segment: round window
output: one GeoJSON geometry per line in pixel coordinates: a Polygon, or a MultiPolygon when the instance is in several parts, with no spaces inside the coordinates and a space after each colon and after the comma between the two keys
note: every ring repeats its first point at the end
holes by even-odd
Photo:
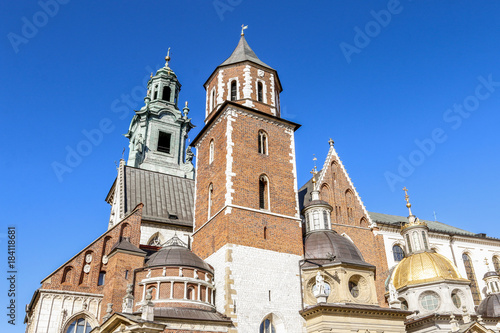
{"type": "Polygon", "coordinates": [[[439,306],[439,297],[434,293],[427,293],[421,297],[420,302],[421,305],[425,310],[432,311],[436,310],[439,306]]]}
{"type": "Polygon", "coordinates": [[[351,294],[354,298],[357,298],[359,295],[359,287],[357,282],[352,280],[348,283],[349,290],[351,294]]]}
{"type": "Polygon", "coordinates": [[[457,292],[455,291],[454,291],[451,296],[453,303],[454,304],[456,308],[460,309],[461,307],[461,299],[457,292]]]}

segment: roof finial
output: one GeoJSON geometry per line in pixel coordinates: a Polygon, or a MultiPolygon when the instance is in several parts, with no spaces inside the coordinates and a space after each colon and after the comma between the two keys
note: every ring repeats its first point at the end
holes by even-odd
{"type": "MultiPolygon", "coordinates": [[[[314,158],[313,156],[314,165],[313,169],[309,172],[314,175],[313,176],[312,180],[313,184],[317,184],[316,183],[316,177],[315,179],[317,172],[318,174],[316,164],[317,157],[316,159],[315,154],[313,154],[314,158]]],[[[316,186],[314,185],[314,190],[316,190],[316,186]]]]}
{"type": "Polygon", "coordinates": [[[334,141],[331,137],[329,140],[330,141],[328,141],[330,146],[333,147],[334,145],[334,141]]]}
{"type": "Polygon", "coordinates": [[[170,55],[169,56],[170,51],[170,47],[169,47],[167,52],[167,56],[165,58],[166,63],[165,66],[166,67],[168,68],[169,67],[170,55]]]}
{"type": "Polygon", "coordinates": [[[407,203],[406,206],[409,210],[409,215],[411,216],[413,215],[411,211],[411,205],[409,201],[408,189],[405,187],[404,186],[403,191],[405,191],[405,199],[407,203]]]}
{"type": "Polygon", "coordinates": [[[248,25],[245,26],[243,23],[242,25],[241,28],[242,26],[241,32],[241,36],[244,36],[244,30],[248,28],[248,25]]]}

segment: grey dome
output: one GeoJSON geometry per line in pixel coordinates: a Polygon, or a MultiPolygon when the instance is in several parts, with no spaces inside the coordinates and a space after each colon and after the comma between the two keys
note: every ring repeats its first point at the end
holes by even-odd
{"type": "Polygon", "coordinates": [[[372,266],[364,261],[362,254],[352,241],[332,230],[313,231],[307,235],[304,242],[305,258],[321,265],[332,263],[348,263],[366,266],[372,266]],[[336,256],[334,260],[329,260],[332,256],[336,256]],[[320,259],[318,260],[311,260],[313,259],[320,259]]]}
{"type": "Polygon", "coordinates": [[[165,266],[190,267],[207,271],[213,274],[213,270],[210,265],[209,265],[186,247],[177,245],[172,245],[164,247],[150,257],[146,264],[146,267],[165,266]]]}
{"type": "Polygon", "coordinates": [[[486,273],[485,274],[483,278],[487,278],[493,276],[499,276],[499,274],[495,271],[489,271],[486,273]]]}
{"type": "Polygon", "coordinates": [[[497,294],[491,294],[486,297],[480,304],[477,310],[477,314],[482,316],[485,317],[500,317],[500,294],[496,293],[497,294]]]}

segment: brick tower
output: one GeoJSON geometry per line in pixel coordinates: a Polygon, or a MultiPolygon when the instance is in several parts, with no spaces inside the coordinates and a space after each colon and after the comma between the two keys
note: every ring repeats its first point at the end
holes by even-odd
{"type": "Polygon", "coordinates": [[[232,318],[238,332],[250,332],[259,330],[260,325],[274,325],[276,332],[301,332],[304,325],[299,313],[301,307],[299,271],[298,264],[303,255],[302,230],[298,202],[295,158],[294,131],[300,126],[280,118],[279,94],[282,90],[277,72],[259,59],[246,42],[243,32],[236,48],[228,59],[215,69],[205,84],[207,95],[205,126],[192,143],[197,149],[195,212],[193,251],[214,267],[217,310],[232,318]]]}

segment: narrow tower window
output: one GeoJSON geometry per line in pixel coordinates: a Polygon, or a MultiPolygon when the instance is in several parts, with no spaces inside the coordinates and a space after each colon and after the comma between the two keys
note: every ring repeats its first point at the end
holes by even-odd
{"type": "Polygon", "coordinates": [[[316,230],[320,229],[320,216],[319,211],[314,211],[313,214],[313,218],[314,230],[316,230]]]}
{"type": "Polygon", "coordinates": [[[210,108],[209,112],[211,112],[214,108],[216,104],[216,100],[215,87],[212,91],[210,103],[210,108]]]}
{"type": "Polygon", "coordinates": [[[467,277],[471,282],[470,288],[472,293],[473,299],[475,305],[479,305],[479,304],[481,300],[479,290],[475,276],[475,274],[471,258],[469,256],[466,252],[462,256],[467,276],[467,277]]]}
{"type": "Polygon", "coordinates": [[[428,250],[429,249],[428,244],[428,243],[425,231],[422,231],[422,236],[424,248],[424,250],[428,250]]]}
{"type": "Polygon", "coordinates": [[[237,98],[237,84],[236,80],[233,80],[231,83],[231,94],[230,99],[231,101],[235,101],[237,98]]]}
{"type": "Polygon", "coordinates": [[[164,87],[163,90],[162,96],[162,100],[168,101],[170,102],[171,95],[171,91],[170,87],[164,87]]]}
{"type": "Polygon", "coordinates": [[[406,241],[408,249],[409,254],[410,253],[412,252],[412,248],[410,239],[409,234],[406,234],[406,241]]]}
{"type": "Polygon", "coordinates": [[[170,133],[167,133],[160,131],[158,137],[157,151],[162,152],[169,154],[170,153],[171,135],[170,133]]]}
{"type": "Polygon", "coordinates": [[[257,89],[257,98],[258,102],[263,102],[263,86],[261,82],[258,82],[257,89]]]}
{"type": "Polygon", "coordinates": [[[263,233],[264,239],[267,239],[267,227],[264,227],[263,233]]]}
{"type": "Polygon", "coordinates": [[[260,130],[258,133],[258,153],[267,155],[268,153],[268,144],[267,135],[264,131],[260,130]]]}
{"type": "Polygon", "coordinates": [[[329,225],[328,220],[329,216],[327,215],[329,215],[327,211],[325,210],[323,211],[324,229],[329,229],[329,225]]]}
{"type": "Polygon", "coordinates": [[[211,164],[214,160],[214,141],[213,138],[210,142],[209,153],[209,163],[211,164]]]}
{"type": "Polygon", "coordinates": [[[268,191],[268,181],[266,176],[262,175],[259,179],[259,208],[262,209],[269,209],[269,205],[268,200],[269,202],[268,191]]]}
{"type": "Polygon", "coordinates": [[[99,273],[98,282],[98,286],[104,285],[105,281],[105,278],[106,272],[102,271],[99,273]]]}
{"type": "Polygon", "coordinates": [[[213,185],[214,184],[210,183],[208,191],[208,218],[212,217],[211,216],[212,203],[213,197],[213,185]]]}

